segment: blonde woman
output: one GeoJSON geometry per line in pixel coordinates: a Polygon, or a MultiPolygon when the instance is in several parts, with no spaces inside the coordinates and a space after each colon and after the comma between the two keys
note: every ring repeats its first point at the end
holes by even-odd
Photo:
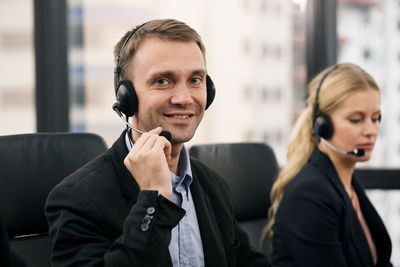
{"type": "Polygon", "coordinates": [[[383,223],[354,175],[355,163],[369,161],[378,133],[381,115],[380,104],[380,90],[373,78],[359,67],[353,64],[339,64],[322,71],[309,85],[309,95],[306,108],[299,118],[293,130],[287,153],[287,164],[282,170],[272,189],[271,196],[270,220],[267,226],[272,243],[272,264],[279,266],[352,266],[390,266],[391,246],[390,238],[383,223]]]}

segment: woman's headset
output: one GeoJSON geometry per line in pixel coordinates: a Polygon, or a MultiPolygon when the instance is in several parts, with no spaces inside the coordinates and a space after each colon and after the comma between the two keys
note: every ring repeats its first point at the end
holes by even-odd
{"type": "Polygon", "coordinates": [[[317,137],[321,137],[325,139],[328,139],[332,137],[334,130],[334,128],[329,115],[325,113],[321,112],[317,115],[319,103],[318,102],[318,98],[319,92],[323,83],[327,76],[335,70],[340,66],[340,64],[336,64],[322,76],[319,83],[317,88],[313,105],[312,116],[313,127],[312,130],[312,135],[317,137]]]}

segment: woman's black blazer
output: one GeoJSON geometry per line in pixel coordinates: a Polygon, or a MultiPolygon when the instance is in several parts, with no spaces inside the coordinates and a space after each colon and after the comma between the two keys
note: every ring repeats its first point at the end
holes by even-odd
{"type": "MultiPolygon", "coordinates": [[[[333,165],[328,157],[316,148],[306,166],[289,182],[276,215],[276,219],[273,229],[274,234],[273,243],[272,261],[274,266],[304,266],[308,267],[317,266],[336,266],[363,267],[374,266],[371,252],[364,233],[350,199],[343,186],[333,165]]],[[[391,241],[383,222],[367,197],[363,189],[353,175],[352,184],[358,196],[361,209],[370,231],[376,247],[378,258],[377,266],[393,266],[390,262],[391,252],[391,241]]]]}

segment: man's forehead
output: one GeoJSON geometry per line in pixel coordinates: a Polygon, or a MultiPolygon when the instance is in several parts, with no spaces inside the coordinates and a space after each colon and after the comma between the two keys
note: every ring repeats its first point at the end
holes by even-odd
{"type": "Polygon", "coordinates": [[[158,77],[177,76],[181,76],[200,75],[204,76],[206,75],[206,71],[204,67],[202,68],[194,68],[178,66],[171,66],[173,67],[157,68],[153,68],[148,71],[145,76],[150,77],[158,77]]]}
{"type": "Polygon", "coordinates": [[[201,72],[206,73],[205,61],[202,53],[199,47],[194,41],[188,42],[163,40],[159,38],[149,38],[142,42],[141,45],[136,52],[132,60],[132,65],[136,72],[139,68],[149,74],[170,72],[171,73],[192,73],[196,72],[201,73],[201,72]]]}
{"type": "Polygon", "coordinates": [[[151,35],[144,37],[140,42],[136,48],[135,55],[140,54],[141,49],[142,50],[147,49],[149,45],[153,50],[157,48],[160,49],[164,49],[165,47],[169,47],[173,45],[191,46],[202,54],[203,54],[198,44],[193,40],[175,40],[164,38],[159,37],[154,35],[151,35]]]}

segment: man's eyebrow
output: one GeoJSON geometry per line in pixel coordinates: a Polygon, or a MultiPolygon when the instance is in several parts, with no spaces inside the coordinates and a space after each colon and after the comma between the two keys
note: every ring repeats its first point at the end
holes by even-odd
{"type": "MultiPolygon", "coordinates": [[[[146,83],[149,84],[150,84],[155,80],[159,78],[166,77],[173,77],[173,75],[174,75],[172,71],[166,71],[162,72],[156,72],[152,74],[151,75],[151,76],[146,79],[146,83]]],[[[191,75],[200,75],[204,76],[206,75],[206,71],[203,69],[196,69],[198,70],[194,70],[191,75]]]]}
{"type": "Polygon", "coordinates": [[[173,75],[173,73],[169,71],[164,71],[166,72],[156,72],[152,74],[151,75],[151,76],[146,79],[146,83],[149,84],[150,84],[155,80],[162,77],[172,77],[173,75]]]}
{"type": "Polygon", "coordinates": [[[201,75],[205,76],[206,75],[206,71],[203,69],[198,69],[200,70],[196,70],[191,73],[197,75],[201,75]]]}

